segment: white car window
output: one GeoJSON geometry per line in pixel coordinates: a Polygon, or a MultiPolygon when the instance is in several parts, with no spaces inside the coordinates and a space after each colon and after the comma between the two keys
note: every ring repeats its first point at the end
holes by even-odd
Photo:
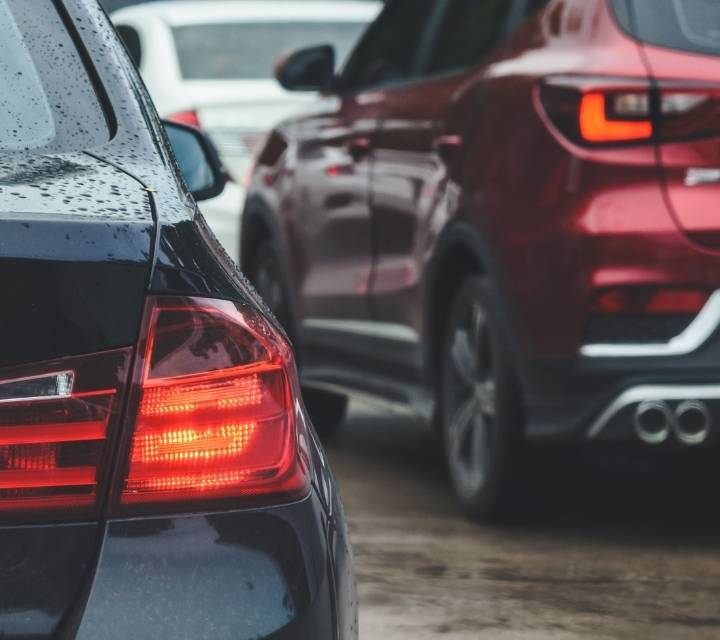
{"type": "Polygon", "coordinates": [[[209,24],[175,27],[173,31],[182,75],[184,79],[268,79],[273,77],[274,66],[280,54],[317,44],[330,44],[334,46],[340,63],[344,60],[366,27],[366,23],[356,22],[252,22],[254,23],[209,24]]]}

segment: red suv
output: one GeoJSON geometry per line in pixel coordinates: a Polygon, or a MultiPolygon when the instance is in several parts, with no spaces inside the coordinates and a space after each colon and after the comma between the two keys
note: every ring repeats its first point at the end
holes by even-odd
{"type": "Polygon", "coordinates": [[[530,444],[637,442],[658,448],[707,446],[720,439],[720,338],[720,69],[720,6],[713,0],[390,0],[340,73],[335,72],[332,48],[322,46],[295,53],[278,66],[278,79],[287,89],[319,89],[321,97],[303,116],[277,126],[259,157],[243,219],[242,266],[298,345],[310,409],[326,428],[341,419],[344,402],[328,392],[351,391],[410,406],[442,430],[453,487],[466,510],[483,519],[506,513],[516,496],[527,495],[530,444]]]}

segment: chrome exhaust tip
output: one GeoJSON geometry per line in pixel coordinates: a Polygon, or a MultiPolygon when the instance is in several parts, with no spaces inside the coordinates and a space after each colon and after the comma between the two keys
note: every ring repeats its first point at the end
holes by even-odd
{"type": "Polygon", "coordinates": [[[637,406],[634,417],[634,424],[635,432],[639,439],[646,444],[657,445],[666,441],[674,424],[675,419],[670,407],[666,402],[660,401],[643,401],[637,406]]]}
{"type": "Polygon", "coordinates": [[[712,416],[707,406],[704,402],[697,400],[685,400],[676,407],[673,425],[674,432],[679,441],[687,445],[698,445],[703,443],[708,437],[713,426],[713,421],[712,416]]]}

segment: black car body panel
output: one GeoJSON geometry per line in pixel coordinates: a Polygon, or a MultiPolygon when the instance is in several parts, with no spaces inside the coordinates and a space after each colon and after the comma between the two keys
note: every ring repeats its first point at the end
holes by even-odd
{"type": "MultiPolygon", "coordinates": [[[[86,150],[66,153],[0,153],[0,293],[3,297],[0,325],[0,369],[124,347],[136,347],[146,295],[159,293],[228,299],[266,311],[206,226],[183,182],[153,106],[107,17],[95,0],[52,0],[78,50],[106,114],[110,139],[86,150]]],[[[64,523],[61,515],[48,524],[11,523],[0,528],[0,638],[207,638],[348,639],[358,636],[354,578],[345,521],[324,454],[309,425],[312,490],[306,499],[288,505],[217,513],[64,523]]]]}
{"type": "Polygon", "coordinates": [[[250,640],[258,637],[334,639],[327,550],[320,542],[327,535],[327,518],[316,496],[297,504],[265,510],[114,521],[108,524],[92,590],[77,635],[78,640],[121,639],[153,640],[160,637],[250,640]]]}
{"type": "Polygon", "coordinates": [[[82,589],[93,563],[100,527],[98,523],[61,524],[0,528],[0,627],[0,635],[5,638],[50,638],[82,589]]]}
{"type": "Polygon", "coordinates": [[[73,158],[50,156],[0,162],[0,189],[3,195],[0,220],[0,292],[4,300],[0,337],[0,367],[50,359],[70,354],[90,353],[134,344],[149,276],[154,224],[146,194],[139,183],[113,167],[86,155],[73,158]]]}

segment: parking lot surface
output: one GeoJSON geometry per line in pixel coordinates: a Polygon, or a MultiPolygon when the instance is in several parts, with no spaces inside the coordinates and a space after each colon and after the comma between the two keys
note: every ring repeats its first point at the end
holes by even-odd
{"type": "Polygon", "coordinates": [[[500,527],[479,526],[465,519],[456,508],[446,478],[438,441],[434,435],[408,418],[356,403],[343,430],[327,445],[341,489],[352,532],[359,581],[361,640],[445,639],[596,639],[622,638],[705,639],[720,637],[720,524],[717,487],[720,476],[711,457],[668,460],[649,451],[623,456],[609,451],[582,459],[566,478],[543,521],[500,527]]]}

